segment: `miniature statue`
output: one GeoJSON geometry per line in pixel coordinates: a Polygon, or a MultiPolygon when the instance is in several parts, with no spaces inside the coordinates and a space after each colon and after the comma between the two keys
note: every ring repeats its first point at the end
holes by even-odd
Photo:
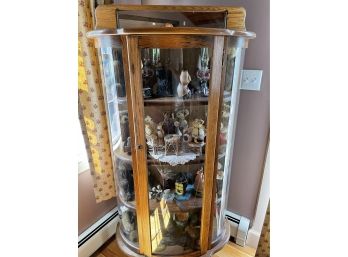
{"type": "Polygon", "coordinates": [[[164,137],[163,122],[159,122],[161,123],[158,123],[156,129],[157,133],[158,145],[160,146],[164,146],[164,137]]]}
{"type": "Polygon", "coordinates": [[[177,179],[175,183],[175,186],[176,194],[180,196],[185,194],[186,190],[186,188],[188,184],[187,178],[183,175],[180,175],[177,179]]]}
{"type": "Polygon", "coordinates": [[[189,111],[186,109],[181,109],[183,110],[178,110],[176,113],[176,118],[177,118],[176,122],[174,122],[175,127],[177,128],[175,133],[181,136],[185,133],[188,128],[188,123],[186,119],[185,118],[189,115],[189,111]]]}
{"type": "Polygon", "coordinates": [[[203,195],[204,182],[204,178],[203,167],[197,171],[195,179],[194,186],[196,192],[196,196],[198,197],[202,197],[203,195]]]}
{"type": "Polygon", "coordinates": [[[185,99],[187,99],[191,97],[191,92],[188,86],[191,80],[191,78],[187,70],[182,70],[180,76],[180,83],[178,84],[177,91],[178,97],[182,97],[185,99]]]}
{"type": "Polygon", "coordinates": [[[160,201],[162,197],[163,191],[160,185],[156,185],[158,186],[152,188],[149,193],[149,198],[152,199],[157,199],[155,200],[160,201]]]}
{"type": "Polygon", "coordinates": [[[175,182],[177,175],[177,173],[176,172],[169,169],[160,169],[159,172],[161,176],[161,178],[160,182],[163,188],[166,189],[175,189],[175,182]]]}
{"type": "Polygon", "coordinates": [[[174,200],[175,195],[173,193],[172,194],[170,189],[165,189],[163,192],[163,196],[162,194],[163,199],[170,202],[174,200]]]}
{"type": "Polygon", "coordinates": [[[193,139],[194,143],[199,143],[204,142],[205,135],[205,131],[204,122],[202,119],[196,119],[192,122],[191,126],[190,131],[191,129],[191,135],[193,139]]]}
{"type": "Polygon", "coordinates": [[[176,128],[174,124],[175,118],[173,113],[169,113],[167,112],[163,114],[164,116],[163,124],[162,127],[166,135],[167,134],[175,134],[176,130],[176,128]]]}
{"type": "Polygon", "coordinates": [[[148,146],[153,149],[153,154],[157,154],[158,142],[158,138],[156,128],[157,127],[150,116],[147,116],[146,115],[144,125],[145,123],[145,135],[147,143],[148,146]]]}

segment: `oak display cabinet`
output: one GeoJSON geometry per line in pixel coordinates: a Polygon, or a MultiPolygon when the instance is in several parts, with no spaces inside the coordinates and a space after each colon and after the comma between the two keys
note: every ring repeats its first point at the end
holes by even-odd
{"type": "Polygon", "coordinates": [[[98,7],[96,11],[96,30],[89,32],[88,37],[94,39],[95,46],[100,50],[105,103],[108,114],[109,132],[111,139],[120,218],[116,234],[116,239],[120,248],[127,256],[209,256],[223,247],[230,237],[229,226],[224,217],[226,207],[240,85],[244,54],[249,40],[255,37],[254,33],[246,31],[244,26],[245,12],[243,8],[237,7],[122,6],[107,5],[98,7]],[[141,23],[143,27],[134,26],[127,28],[119,28],[121,18],[129,18],[141,23]],[[161,18],[145,14],[156,12],[163,14],[161,18]],[[127,11],[138,11],[137,15],[130,15],[127,11]],[[143,16],[139,15],[139,11],[145,12],[143,16]]]}

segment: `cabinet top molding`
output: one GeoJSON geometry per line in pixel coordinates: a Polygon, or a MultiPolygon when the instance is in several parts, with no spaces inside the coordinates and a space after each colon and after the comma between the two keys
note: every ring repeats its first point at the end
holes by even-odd
{"type": "Polygon", "coordinates": [[[87,33],[87,37],[93,38],[101,36],[110,36],[114,35],[118,36],[127,35],[189,35],[212,36],[238,36],[247,38],[252,39],[256,37],[256,34],[253,32],[243,31],[239,31],[227,29],[204,28],[188,27],[172,27],[168,28],[165,27],[161,28],[141,28],[131,29],[132,28],[125,29],[104,29],[91,31],[87,33]]]}
{"type": "Polygon", "coordinates": [[[192,6],[154,5],[123,5],[112,4],[108,5],[99,5],[96,9],[95,15],[96,17],[96,29],[116,29],[116,10],[121,11],[167,11],[190,12],[226,12],[226,28],[229,29],[239,31],[246,31],[245,22],[246,12],[243,7],[225,6],[192,6]]]}

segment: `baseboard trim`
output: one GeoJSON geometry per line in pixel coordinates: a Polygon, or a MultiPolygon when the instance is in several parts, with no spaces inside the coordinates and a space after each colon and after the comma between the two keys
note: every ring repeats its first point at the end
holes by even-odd
{"type": "Polygon", "coordinates": [[[91,255],[100,247],[112,236],[116,233],[116,225],[119,219],[117,208],[115,208],[101,219],[84,232],[79,236],[78,247],[78,253],[79,257],[88,257],[91,255]]]}
{"type": "Polygon", "coordinates": [[[246,245],[248,246],[256,249],[257,248],[260,236],[260,233],[257,231],[253,229],[249,229],[248,234],[246,241],[246,245]]]}

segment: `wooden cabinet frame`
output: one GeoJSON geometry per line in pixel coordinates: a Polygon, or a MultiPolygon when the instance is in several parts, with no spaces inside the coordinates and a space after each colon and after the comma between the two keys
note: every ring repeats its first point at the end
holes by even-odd
{"type": "MultiPolygon", "coordinates": [[[[201,48],[206,47],[213,50],[210,68],[211,72],[207,110],[207,121],[206,126],[207,130],[204,163],[204,184],[201,214],[200,239],[200,251],[195,251],[182,256],[209,256],[223,246],[229,238],[229,225],[225,226],[225,230],[212,243],[213,221],[213,211],[216,206],[216,188],[218,157],[218,141],[220,130],[220,123],[222,107],[226,66],[227,37],[237,48],[247,48],[248,40],[255,37],[254,33],[245,31],[245,10],[241,7],[177,6],[144,6],[122,5],[101,5],[96,10],[96,26],[97,30],[90,32],[88,36],[94,39],[96,47],[108,47],[121,48],[125,82],[126,96],[122,101],[127,100],[132,156],[131,154],[133,172],[135,196],[135,206],[137,218],[139,249],[129,250],[120,238],[121,234],[117,232],[117,239],[124,252],[132,256],[157,256],[152,253],[150,217],[150,206],[148,190],[148,178],[147,149],[144,124],[144,106],[141,66],[141,48],[163,48],[167,49],[182,48],[201,48]],[[117,13],[120,11],[133,10],[170,11],[189,12],[226,12],[226,29],[196,28],[187,28],[183,27],[163,28],[117,29],[117,13]]],[[[233,82],[233,90],[238,90],[240,73],[233,82]]],[[[238,105],[239,92],[235,92],[231,102],[238,105]]],[[[237,114],[234,109],[233,120],[235,124],[237,114]]],[[[200,100],[193,104],[200,104],[202,100],[200,100]]],[[[147,99],[144,104],[150,104],[147,99]]]]}
{"type": "Polygon", "coordinates": [[[132,148],[133,174],[136,187],[135,193],[139,238],[139,252],[148,256],[152,256],[151,243],[150,215],[149,210],[147,157],[144,121],[144,104],[142,92],[142,84],[140,56],[141,48],[193,48],[208,47],[213,48],[213,56],[211,82],[208,104],[206,151],[204,164],[205,176],[204,190],[202,206],[200,239],[201,249],[199,256],[204,254],[210,249],[212,228],[211,216],[212,204],[215,200],[213,191],[215,187],[216,177],[218,151],[217,146],[217,139],[219,134],[220,114],[221,110],[223,86],[222,79],[222,68],[225,36],[203,36],[198,39],[188,36],[158,36],[122,36],[123,48],[123,60],[125,65],[126,81],[131,82],[126,85],[132,148]]]}

